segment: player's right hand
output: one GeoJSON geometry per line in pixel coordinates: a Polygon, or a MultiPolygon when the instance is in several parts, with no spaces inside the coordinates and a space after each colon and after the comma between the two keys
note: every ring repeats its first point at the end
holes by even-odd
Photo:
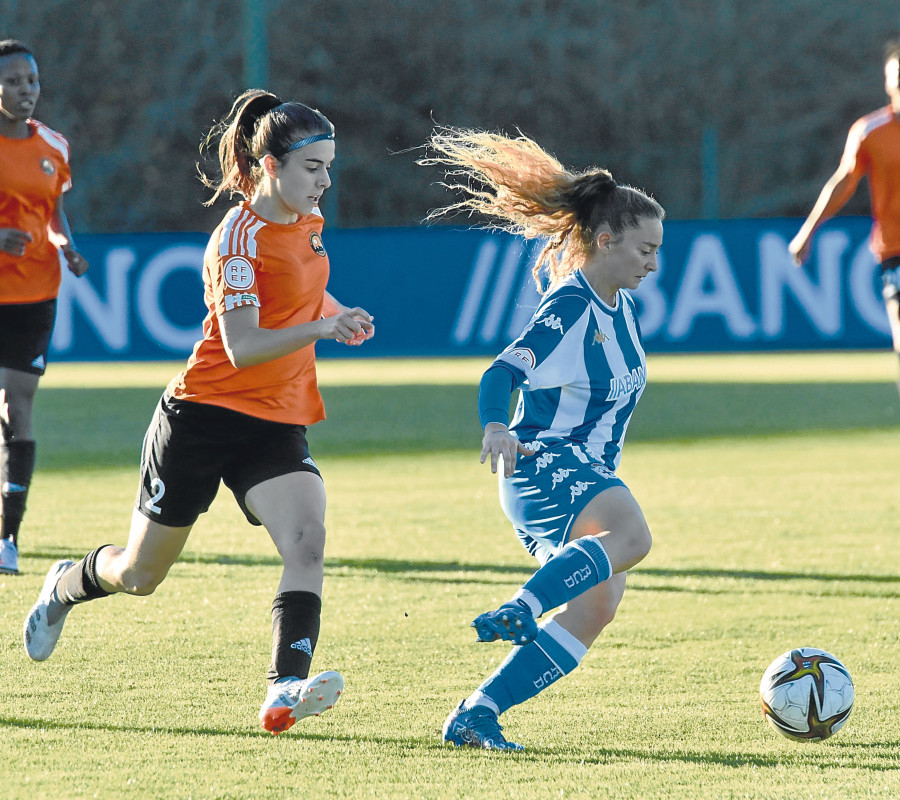
{"type": "Polygon", "coordinates": [[[4,229],[0,228],[0,251],[4,252],[17,257],[24,255],[26,247],[29,243],[33,241],[33,237],[27,232],[12,228],[4,229]]]}
{"type": "Polygon", "coordinates": [[[788,249],[796,266],[800,266],[806,261],[809,256],[811,242],[809,238],[798,234],[788,245],[788,249]]]}
{"type": "Polygon", "coordinates": [[[321,333],[319,338],[326,339],[334,339],[341,342],[347,343],[353,340],[361,332],[373,331],[372,317],[362,308],[356,307],[344,309],[334,316],[324,318],[319,321],[321,333]]]}

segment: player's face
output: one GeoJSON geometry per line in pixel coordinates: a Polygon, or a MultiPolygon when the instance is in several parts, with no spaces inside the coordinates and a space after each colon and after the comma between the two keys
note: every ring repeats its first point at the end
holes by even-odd
{"type": "Polygon", "coordinates": [[[892,98],[896,98],[900,97],[900,59],[894,58],[886,62],[885,67],[885,88],[888,95],[892,98]]]}
{"type": "Polygon", "coordinates": [[[335,152],[335,144],[333,140],[322,140],[305,146],[289,154],[278,169],[275,184],[276,196],[289,213],[301,216],[309,214],[319,205],[322,195],[331,184],[329,171],[334,160],[335,152]]]}
{"type": "Polygon", "coordinates": [[[6,122],[15,122],[27,120],[33,114],[40,92],[40,86],[37,65],[33,57],[26,54],[18,53],[0,57],[0,114],[6,122]]]}
{"type": "Polygon", "coordinates": [[[658,252],[662,244],[663,228],[661,219],[646,217],[641,219],[636,227],[627,230],[619,237],[613,237],[609,242],[606,261],[607,278],[613,291],[622,288],[636,290],[643,279],[649,274],[658,270],[658,252]]]}

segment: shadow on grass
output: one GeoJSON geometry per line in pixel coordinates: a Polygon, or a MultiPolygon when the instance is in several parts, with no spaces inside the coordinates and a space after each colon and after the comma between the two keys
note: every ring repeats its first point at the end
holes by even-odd
{"type": "MultiPolygon", "coordinates": [[[[369,574],[373,572],[392,575],[399,579],[441,582],[478,582],[476,575],[490,574],[511,576],[518,580],[526,580],[537,569],[526,565],[475,564],[457,561],[440,561],[376,558],[325,558],[326,573],[351,575],[355,573],[369,574]]],[[[860,583],[889,587],[896,586],[900,595],[900,575],[877,575],[857,573],[829,573],[722,569],[716,568],[637,568],[630,572],[633,579],[649,578],[668,580],[688,579],[715,580],[725,579],[753,582],[813,582],[837,584],[860,583]]],[[[282,561],[278,556],[247,554],[222,554],[185,551],[177,563],[247,567],[282,567],[282,561]]],[[[59,547],[27,552],[27,558],[53,560],[73,556],[69,550],[59,547]]],[[[631,587],[637,590],[662,591],[708,592],[709,590],[683,586],[635,586],[633,581],[631,587]]],[[[728,587],[722,593],[732,592],[734,588],[728,587]]]]}
{"type": "MultiPolygon", "coordinates": [[[[900,427],[900,409],[894,384],[840,383],[750,384],[704,383],[655,383],[650,382],[629,430],[629,441],[664,441],[733,436],[761,436],[800,431],[900,427]]],[[[329,418],[311,429],[310,440],[315,456],[386,455],[466,450],[477,453],[482,439],[476,413],[477,387],[456,385],[410,385],[404,386],[346,386],[322,388],[329,418]]],[[[36,397],[35,422],[40,469],[135,466],[139,463],[141,441],[163,387],[102,389],[41,388],[36,397]]]]}
{"type": "MultiPolygon", "coordinates": [[[[307,733],[295,729],[284,736],[311,741],[373,744],[378,746],[412,748],[433,753],[459,754],[460,758],[499,758],[505,761],[510,758],[528,761],[552,759],[554,763],[569,761],[574,764],[607,764],[614,762],[713,764],[729,767],[758,767],[801,766],[839,768],[845,765],[834,763],[833,752],[834,742],[815,750],[794,750],[786,757],[758,754],[738,754],[705,750],[696,752],[668,752],[652,749],[603,747],[586,757],[580,750],[577,754],[557,748],[528,747],[524,753],[494,752],[468,748],[452,748],[442,743],[437,735],[427,738],[369,735],[307,733]]],[[[199,736],[271,740],[271,734],[263,730],[219,730],[214,728],[110,724],[94,722],[69,722],[26,719],[0,716],[0,729],[5,727],[32,730],[95,731],[157,734],[194,737],[199,736]]],[[[845,768],[884,772],[900,770],[900,765],[893,759],[900,741],[867,742],[863,745],[841,743],[842,757],[854,760],[845,768]],[[866,763],[857,755],[857,751],[884,748],[886,764],[866,763]]]]}

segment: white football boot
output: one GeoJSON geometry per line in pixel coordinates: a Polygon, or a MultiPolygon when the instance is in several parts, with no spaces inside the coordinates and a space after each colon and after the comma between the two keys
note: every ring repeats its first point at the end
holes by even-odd
{"type": "Polygon", "coordinates": [[[12,539],[8,538],[0,539],[0,573],[17,575],[19,574],[18,563],[18,553],[16,545],[12,539]]]}
{"type": "Polygon", "coordinates": [[[60,575],[75,562],[68,560],[62,560],[55,563],[48,572],[39,597],[26,618],[24,626],[24,642],[26,651],[30,658],[36,661],[43,661],[50,657],[57,643],[67,615],[73,606],[60,604],[53,596],[60,575]],[[55,620],[51,625],[47,617],[52,603],[55,620]]]}
{"type": "Polygon", "coordinates": [[[296,721],[312,715],[317,716],[326,710],[331,709],[342,693],[344,681],[339,672],[327,671],[310,678],[304,679],[294,678],[284,679],[269,686],[266,698],[259,713],[261,726],[273,734],[278,734],[290,728],[296,721]]]}

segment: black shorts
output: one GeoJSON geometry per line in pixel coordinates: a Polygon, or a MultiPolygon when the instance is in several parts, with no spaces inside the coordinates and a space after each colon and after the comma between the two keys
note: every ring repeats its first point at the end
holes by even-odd
{"type": "Polygon", "coordinates": [[[892,300],[900,298],[900,257],[893,257],[881,262],[883,289],[883,297],[886,302],[892,300]]]}
{"type": "Polygon", "coordinates": [[[7,368],[40,376],[45,372],[49,347],[56,314],[56,298],[36,303],[9,304],[0,304],[0,367],[7,368]]]}
{"type": "Polygon", "coordinates": [[[309,452],[305,426],[268,421],[216,406],[175,399],[166,393],[162,397],[144,439],[141,463],[141,483],[135,506],[142,514],[154,521],[170,527],[190,526],[208,509],[217,493],[220,480],[230,488],[248,520],[255,525],[261,524],[246,506],[245,497],[250,488],[270,479],[295,472],[320,473],[309,452]]]}

